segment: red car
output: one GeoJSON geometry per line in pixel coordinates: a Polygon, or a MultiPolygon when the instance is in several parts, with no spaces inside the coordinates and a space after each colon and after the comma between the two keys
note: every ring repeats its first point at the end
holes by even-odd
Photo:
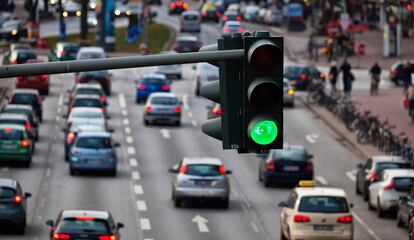
{"type": "MultiPolygon", "coordinates": [[[[49,93],[49,75],[43,74],[44,75],[30,76],[20,77],[16,77],[15,86],[16,88],[37,89],[41,95],[48,95],[49,93]]],[[[40,60],[32,59],[27,61],[27,63],[34,63],[43,62],[40,60]]]]}

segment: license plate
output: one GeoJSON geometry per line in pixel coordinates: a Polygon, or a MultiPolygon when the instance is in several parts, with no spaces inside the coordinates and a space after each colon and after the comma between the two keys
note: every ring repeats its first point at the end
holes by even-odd
{"type": "Polygon", "coordinates": [[[199,186],[210,186],[210,181],[195,181],[195,184],[199,186]]]}
{"type": "Polygon", "coordinates": [[[31,81],[37,80],[38,79],[34,76],[29,76],[27,79],[31,81]]]}
{"type": "Polygon", "coordinates": [[[313,229],[316,231],[333,231],[333,226],[331,225],[313,225],[313,229]]]}
{"type": "Polygon", "coordinates": [[[299,167],[297,166],[285,166],[284,169],[284,171],[299,171],[299,167]]]}
{"type": "Polygon", "coordinates": [[[183,47],[183,51],[190,51],[192,49],[188,47],[183,47]]]}

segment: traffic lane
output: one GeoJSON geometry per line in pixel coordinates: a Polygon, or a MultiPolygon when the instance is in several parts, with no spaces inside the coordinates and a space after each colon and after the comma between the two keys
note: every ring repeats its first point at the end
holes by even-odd
{"type": "Polygon", "coordinates": [[[318,182],[324,182],[330,186],[343,188],[347,194],[349,202],[354,204],[353,211],[355,215],[354,219],[356,234],[356,239],[401,239],[405,238],[407,234],[406,230],[396,228],[395,219],[391,218],[381,219],[377,218],[375,213],[368,210],[367,203],[363,201],[361,197],[355,194],[355,183],[350,176],[358,163],[362,163],[366,160],[348,145],[346,141],[335,133],[323,122],[316,116],[307,110],[301,102],[297,101],[296,109],[285,110],[285,116],[284,127],[288,142],[303,145],[314,155],[315,172],[315,176],[321,176],[318,182]],[[302,119],[299,121],[288,121],[288,119],[302,119]]]}
{"type": "MultiPolygon", "coordinates": [[[[43,215],[41,223],[43,230],[40,235],[40,239],[46,239],[48,235],[48,227],[43,224],[46,219],[56,219],[57,215],[61,210],[70,209],[105,210],[111,212],[116,222],[124,222],[125,228],[121,230],[121,234],[124,239],[143,238],[140,232],[137,228],[137,212],[130,209],[134,206],[132,191],[132,183],[129,166],[126,163],[126,148],[124,142],[122,119],[122,115],[119,106],[119,102],[117,97],[119,89],[114,78],[113,83],[113,95],[108,98],[109,102],[108,110],[111,117],[109,121],[109,126],[114,129],[113,137],[115,142],[121,142],[121,148],[117,148],[118,162],[117,177],[111,177],[100,174],[69,176],[68,164],[64,160],[64,134],[59,132],[57,141],[55,143],[54,161],[50,176],[50,182],[45,203],[47,207],[42,214],[43,215]]],[[[66,81],[73,83],[73,76],[66,81]]],[[[63,119],[59,124],[64,125],[63,119]]]]}

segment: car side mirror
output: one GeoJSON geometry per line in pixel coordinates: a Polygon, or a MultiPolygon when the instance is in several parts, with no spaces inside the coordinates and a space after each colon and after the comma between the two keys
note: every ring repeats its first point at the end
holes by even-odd
{"type": "Polygon", "coordinates": [[[406,196],[400,196],[399,198],[399,202],[404,203],[408,202],[408,197],[406,196]]]}
{"type": "Polygon", "coordinates": [[[120,147],[121,146],[120,143],[116,142],[115,144],[114,142],[114,147],[120,147]]]}
{"type": "Polygon", "coordinates": [[[283,201],[278,203],[278,207],[284,208],[282,207],[287,207],[287,206],[286,202],[283,201]]]}
{"type": "Polygon", "coordinates": [[[232,170],[225,170],[225,174],[228,175],[232,174],[233,173],[232,170]]]}
{"type": "Polygon", "coordinates": [[[178,169],[177,169],[173,167],[172,167],[170,168],[169,168],[168,172],[170,173],[177,174],[178,173],[178,169]]]}
{"type": "Polygon", "coordinates": [[[123,223],[119,222],[117,224],[117,229],[124,228],[125,226],[123,223]]]}
{"type": "Polygon", "coordinates": [[[24,196],[26,199],[32,197],[32,194],[28,192],[27,192],[23,194],[25,195],[24,196]]]}
{"type": "Polygon", "coordinates": [[[314,155],[310,154],[309,155],[308,153],[307,158],[310,159],[314,158],[314,155]]]}
{"type": "Polygon", "coordinates": [[[54,224],[53,220],[48,220],[44,223],[47,225],[51,227],[55,226],[54,225],[54,224]]]}
{"type": "Polygon", "coordinates": [[[363,164],[359,163],[361,164],[357,164],[357,168],[362,169],[363,168],[363,164]]]}

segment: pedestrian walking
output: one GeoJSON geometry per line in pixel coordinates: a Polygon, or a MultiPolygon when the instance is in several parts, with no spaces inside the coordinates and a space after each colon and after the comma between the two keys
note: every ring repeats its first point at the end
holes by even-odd
{"type": "Polygon", "coordinates": [[[353,82],[355,78],[352,72],[351,73],[352,68],[351,66],[345,58],[340,68],[341,73],[342,71],[343,79],[343,88],[344,94],[349,98],[352,90],[352,82],[353,82]]]}
{"type": "Polygon", "coordinates": [[[379,84],[380,82],[380,77],[382,69],[381,68],[377,62],[375,62],[373,66],[371,68],[369,72],[371,76],[370,94],[371,96],[378,95],[379,84]]]}
{"type": "Polygon", "coordinates": [[[401,76],[403,81],[404,92],[406,92],[408,88],[408,86],[412,84],[412,79],[411,75],[412,71],[412,67],[410,61],[408,60],[406,60],[402,70],[401,76]]]}
{"type": "Polygon", "coordinates": [[[331,91],[332,93],[336,93],[337,89],[336,86],[338,75],[338,69],[336,61],[332,61],[328,76],[331,87],[331,91]]]}

